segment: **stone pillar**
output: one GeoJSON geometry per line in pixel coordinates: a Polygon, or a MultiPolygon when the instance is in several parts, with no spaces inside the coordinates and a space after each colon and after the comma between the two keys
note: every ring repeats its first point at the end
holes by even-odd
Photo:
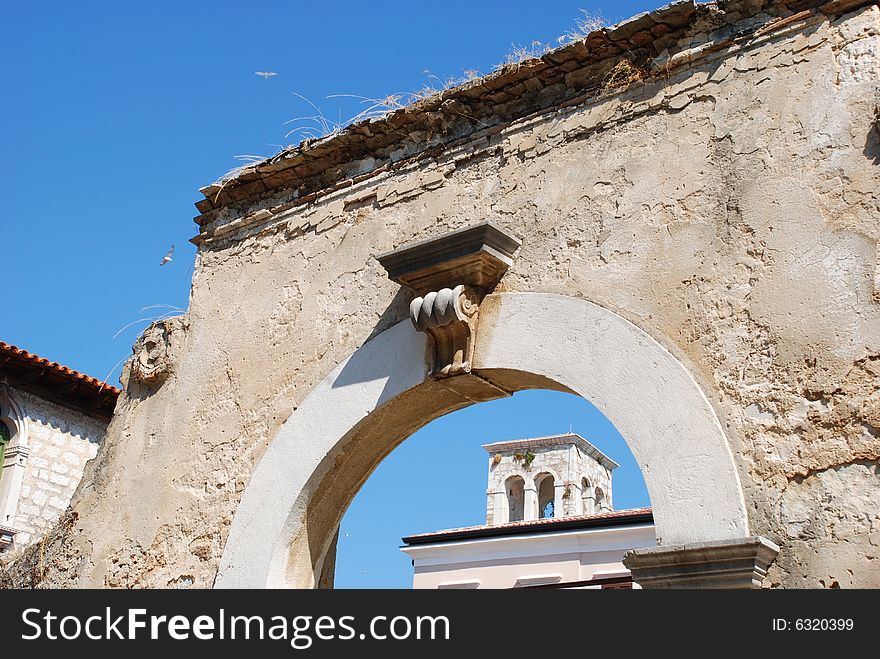
{"type": "Polygon", "coordinates": [[[538,519],[538,494],[534,482],[527,482],[524,487],[524,511],[523,520],[526,521],[538,519]]]}
{"type": "Polygon", "coordinates": [[[761,536],[753,536],[748,538],[630,550],[624,555],[623,564],[631,571],[633,579],[643,588],[694,588],[739,589],[760,588],[769,566],[775,558],[779,550],[777,545],[761,536]]]}
{"type": "Polygon", "coordinates": [[[597,513],[595,503],[595,497],[592,492],[587,492],[586,496],[582,495],[582,503],[581,505],[583,514],[592,514],[597,513]]]}
{"type": "Polygon", "coordinates": [[[566,516],[571,514],[571,512],[565,510],[565,506],[567,502],[564,496],[565,486],[564,482],[557,482],[554,486],[554,517],[558,518],[566,516]]]}

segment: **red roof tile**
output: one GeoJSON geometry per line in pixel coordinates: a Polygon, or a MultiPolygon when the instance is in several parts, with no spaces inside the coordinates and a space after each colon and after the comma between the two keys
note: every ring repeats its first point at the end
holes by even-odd
{"type": "Polygon", "coordinates": [[[489,526],[485,525],[456,528],[412,535],[402,539],[407,544],[423,544],[432,540],[447,540],[460,537],[473,537],[485,535],[510,535],[526,532],[552,532],[562,527],[566,529],[575,526],[608,526],[624,524],[628,522],[641,523],[653,520],[651,507],[643,507],[596,514],[567,516],[514,522],[489,526]]]}
{"type": "Polygon", "coordinates": [[[11,376],[16,384],[25,388],[39,389],[36,393],[44,395],[49,394],[57,403],[69,405],[98,416],[110,418],[121,389],[97,379],[4,342],[0,341],[0,374],[7,379],[11,376]]]}

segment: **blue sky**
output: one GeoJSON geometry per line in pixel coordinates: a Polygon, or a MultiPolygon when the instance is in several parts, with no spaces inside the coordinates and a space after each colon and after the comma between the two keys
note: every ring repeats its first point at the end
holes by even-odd
{"type": "MultiPolygon", "coordinates": [[[[239,164],[238,155],[269,155],[298,138],[284,122],[316,112],[293,91],[315,103],[331,122],[347,119],[366,107],[354,98],[327,98],[340,93],[372,98],[408,92],[469,69],[487,73],[516,46],[550,42],[573,28],[582,8],[613,22],[660,5],[662,1],[448,2],[440,3],[386,2],[150,2],[8,2],[0,26],[0,58],[4,99],[0,106],[0,190],[4,203],[0,216],[4,248],[5,301],[0,310],[0,339],[100,378],[116,383],[120,363],[149,318],[174,307],[186,309],[195,249],[188,241],[195,233],[197,190],[239,164]],[[160,269],[157,264],[172,243],[176,248],[173,263],[160,269]],[[254,71],[275,71],[279,75],[263,80],[254,71]]],[[[409,446],[422,446],[421,435],[398,450],[408,460],[424,460],[437,443],[424,440],[424,455],[409,446]]],[[[546,402],[533,413],[549,423],[556,403],[546,402]]],[[[568,427],[544,427],[532,418],[538,435],[568,427]]],[[[478,492],[486,487],[480,462],[481,479],[466,488],[478,492]]],[[[464,519],[438,522],[439,526],[473,521],[464,519]]]]}
{"type": "Polygon", "coordinates": [[[437,419],[412,435],[383,461],[355,498],[341,524],[337,553],[336,586],[344,588],[411,588],[412,570],[409,558],[398,550],[401,538],[411,534],[485,523],[489,456],[480,446],[490,442],[574,431],[584,437],[621,465],[613,473],[613,503],[615,510],[650,505],[640,471],[621,435],[595,406],[575,395],[550,391],[522,391],[511,397],[478,404],[437,419]]]}

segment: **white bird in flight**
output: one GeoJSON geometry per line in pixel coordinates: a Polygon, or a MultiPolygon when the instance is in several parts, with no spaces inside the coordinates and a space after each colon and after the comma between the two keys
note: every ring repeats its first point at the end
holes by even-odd
{"type": "Polygon", "coordinates": [[[174,245],[172,244],[166,255],[162,259],[160,263],[160,267],[172,261],[172,257],[174,250],[174,245]]]}
{"type": "Polygon", "coordinates": [[[254,74],[262,77],[265,79],[269,79],[267,78],[271,77],[279,75],[275,72],[269,71],[258,71],[254,74]]]}

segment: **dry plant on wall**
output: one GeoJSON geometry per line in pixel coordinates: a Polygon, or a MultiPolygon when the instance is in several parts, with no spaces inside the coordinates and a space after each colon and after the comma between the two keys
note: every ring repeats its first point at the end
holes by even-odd
{"type": "Polygon", "coordinates": [[[525,452],[527,453],[515,453],[513,457],[515,461],[521,463],[524,469],[527,471],[530,469],[532,463],[536,456],[536,454],[530,451],[525,452]]]}
{"type": "MultiPolygon", "coordinates": [[[[338,132],[350,125],[366,120],[379,118],[417,102],[453,89],[479,78],[482,74],[477,69],[465,69],[460,76],[439,77],[428,70],[422,71],[428,80],[416,92],[398,92],[376,98],[344,93],[330,95],[325,98],[353,98],[368,106],[345,121],[334,122],[328,119],[317,105],[301,94],[291,92],[316,110],[314,114],[288,120],[284,125],[293,125],[285,137],[297,134],[306,139],[322,139],[338,132]]],[[[562,45],[586,38],[589,34],[608,25],[601,13],[580,9],[581,16],[575,20],[575,26],[555,40],[562,45]]],[[[513,44],[503,61],[492,70],[498,70],[507,66],[515,66],[527,61],[539,58],[551,50],[550,45],[539,40],[534,40],[527,46],[513,44]]]]}
{"type": "Polygon", "coordinates": [[[285,135],[285,139],[297,135],[305,140],[316,140],[334,135],[348,126],[364,121],[381,118],[392,112],[405,108],[414,103],[437,95],[480,77],[480,72],[473,69],[467,69],[459,76],[449,76],[442,78],[426,70],[422,73],[428,78],[416,92],[398,92],[375,98],[355,94],[343,93],[327,95],[327,99],[351,98],[356,100],[366,107],[347,119],[337,122],[329,120],[319,106],[306,97],[296,92],[291,92],[314,109],[315,114],[298,117],[288,120],[283,124],[291,127],[285,135]]]}
{"type": "Polygon", "coordinates": [[[550,46],[538,40],[534,40],[527,46],[523,46],[515,44],[511,44],[511,49],[505,56],[504,60],[495,67],[494,70],[499,70],[509,66],[518,66],[527,61],[539,58],[550,50],[550,46]]]}
{"type": "MultiPolygon", "coordinates": [[[[417,91],[393,93],[376,98],[343,93],[330,95],[325,98],[353,98],[368,106],[348,119],[336,121],[328,119],[320,107],[302,94],[290,92],[313,108],[315,113],[296,117],[284,122],[284,126],[290,126],[284,138],[298,137],[301,144],[326,138],[335,135],[349,126],[363,121],[382,118],[390,113],[404,108],[416,102],[438,95],[481,77],[481,73],[474,69],[465,69],[462,75],[441,78],[428,71],[423,72],[429,80],[417,91]]],[[[586,38],[590,34],[608,25],[601,13],[580,9],[581,16],[575,19],[574,27],[556,39],[557,44],[563,45],[586,38]]],[[[493,72],[509,66],[519,66],[528,61],[538,59],[551,50],[550,44],[534,39],[528,46],[513,44],[503,61],[494,67],[493,72]]],[[[219,186],[215,201],[227,183],[257,164],[271,159],[271,157],[253,156],[236,156],[246,162],[223,174],[214,184],[219,186]]],[[[282,147],[279,154],[292,147],[282,147]]]]}
{"type": "Polygon", "coordinates": [[[603,92],[620,90],[635,82],[644,80],[648,75],[646,69],[636,64],[629,57],[624,57],[616,63],[603,80],[602,87],[603,92]]]}
{"type": "MultiPolygon", "coordinates": [[[[346,124],[329,120],[324,114],[320,107],[303,95],[293,90],[292,94],[306,103],[314,110],[315,114],[299,116],[284,122],[283,125],[293,127],[283,136],[287,139],[293,135],[297,135],[304,141],[322,139],[337,133],[343,129],[346,124]]],[[[224,180],[228,173],[219,180],[224,180]]]]}
{"type": "MultiPolygon", "coordinates": [[[[583,40],[592,33],[607,26],[607,22],[600,12],[594,13],[588,10],[580,9],[581,16],[575,20],[575,26],[567,32],[557,37],[556,42],[563,46],[573,42],[583,40]]],[[[550,45],[539,40],[534,40],[527,46],[512,44],[512,49],[506,55],[504,61],[494,68],[498,70],[506,66],[517,66],[527,61],[539,58],[551,50],[550,45]]]]}
{"type": "Polygon", "coordinates": [[[580,9],[581,17],[575,20],[575,27],[568,32],[557,38],[558,44],[565,44],[584,39],[592,33],[603,28],[608,26],[608,22],[600,12],[593,12],[584,9],[580,9]]]}

